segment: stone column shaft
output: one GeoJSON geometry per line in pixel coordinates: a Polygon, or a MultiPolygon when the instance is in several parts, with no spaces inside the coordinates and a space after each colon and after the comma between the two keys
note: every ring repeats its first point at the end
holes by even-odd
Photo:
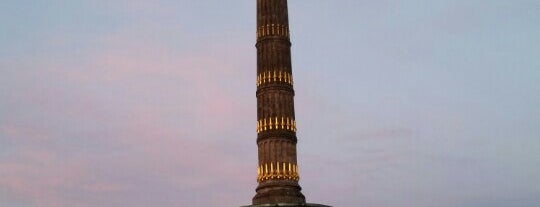
{"type": "Polygon", "coordinates": [[[253,199],[253,204],[295,203],[300,204],[305,203],[305,198],[298,183],[299,177],[299,169],[296,154],[296,142],[297,144],[295,115],[294,108],[294,95],[291,56],[291,47],[288,16],[287,0],[257,0],[257,90],[256,94],[257,100],[257,140],[259,160],[257,171],[258,175],[257,180],[259,184],[256,190],[257,193],[253,199]]]}

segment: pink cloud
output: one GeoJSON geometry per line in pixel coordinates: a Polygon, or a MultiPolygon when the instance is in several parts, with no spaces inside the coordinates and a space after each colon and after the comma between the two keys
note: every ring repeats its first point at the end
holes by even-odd
{"type": "MultiPolygon", "coordinates": [[[[29,74],[46,80],[30,85],[25,92],[16,95],[21,108],[27,109],[35,118],[16,125],[18,111],[0,127],[0,134],[12,138],[10,157],[0,157],[0,185],[18,197],[44,207],[91,206],[101,202],[129,203],[128,199],[148,190],[140,186],[146,184],[164,186],[145,186],[151,189],[173,189],[185,194],[215,186],[255,186],[255,179],[244,179],[256,176],[256,170],[244,162],[231,146],[247,146],[255,152],[255,131],[245,140],[232,133],[253,129],[253,118],[239,115],[254,113],[255,108],[237,100],[244,97],[254,101],[254,68],[250,74],[244,65],[245,59],[254,59],[245,53],[230,54],[222,49],[231,45],[208,45],[202,50],[213,51],[198,54],[188,51],[176,51],[158,42],[142,42],[130,38],[129,34],[119,33],[97,41],[106,46],[97,52],[86,54],[76,61],[70,60],[38,60],[42,74],[29,74]],[[250,85],[253,89],[247,91],[250,85]]],[[[231,191],[214,195],[217,199],[230,198],[231,191]]]]}
{"type": "Polygon", "coordinates": [[[6,188],[13,194],[25,200],[30,201],[38,206],[57,207],[67,206],[72,202],[64,192],[74,190],[80,190],[89,193],[103,194],[121,190],[121,186],[114,184],[106,183],[94,180],[89,173],[91,171],[85,160],[73,159],[64,157],[60,157],[48,149],[44,148],[32,148],[22,149],[16,151],[15,157],[8,160],[4,159],[0,162],[0,185],[6,188]]]}

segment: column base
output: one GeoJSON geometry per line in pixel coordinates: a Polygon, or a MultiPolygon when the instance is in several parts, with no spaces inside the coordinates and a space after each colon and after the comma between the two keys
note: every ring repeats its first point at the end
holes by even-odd
{"type": "Polygon", "coordinates": [[[268,181],[261,182],[256,189],[256,194],[252,200],[252,205],[265,204],[274,204],[278,203],[289,204],[301,204],[306,203],[305,196],[301,192],[301,187],[299,186],[297,181],[291,180],[266,180],[268,181]]]}
{"type": "Polygon", "coordinates": [[[245,206],[240,206],[243,207],[332,207],[330,206],[319,204],[314,204],[306,203],[302,204],[284,203],[278,203],[276,204],[261,204],[245,206]]]}

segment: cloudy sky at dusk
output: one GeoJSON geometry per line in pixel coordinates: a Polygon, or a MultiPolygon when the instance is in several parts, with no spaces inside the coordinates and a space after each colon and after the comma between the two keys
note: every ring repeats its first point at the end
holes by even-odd
{"type": "MultiPolygon", "coordinates": [[[[180,207],[236,206],[250,204],[256,185],[256,99],[255,0],[91,0],[4,0],[0,6],[0,207],[180,207]]],[[[296,96],[295,101],[299,140],[298,153],[303,191],[308,201],[336,206],[408,207],[537,207],[540,202],[540,1],[536,0],[338,0],[289,0],[296,96]]]]}

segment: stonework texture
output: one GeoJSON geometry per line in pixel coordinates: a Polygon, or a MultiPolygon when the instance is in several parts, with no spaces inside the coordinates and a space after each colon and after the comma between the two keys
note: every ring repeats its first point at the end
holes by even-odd
{"type": "Polygon", "coordinates": [[[287,0],[257,0],[257,41],[256,45],[257,51],[257,128],[258,136],[257,140],[259,161],[258,178],[270,178],[268,179],[259,179],[259,186],[255,189],[257,193],[253,199],[253,204],[267,204],[288,203],[305,204],[305,198],[298,183],[297,179],[290,179],[286,176],[282,176],[283,167],[279,168],[283,162],[297,167],[296,145],[297,141],[295,124],[293,80],[291,62],[291,44],[289,34],[287,0]]]}
{"type": "Polygon", "coordinates": [[[257,136],[258,156],[257,179],[258,183],[251,207],[329,207],[321,204],[307,204],[298,181],[300,177],[296,146],[297,142],[294,103],[294,81],[291,60],[291,48],[288,13],[287,0],[257,0],[257,41],[256,45],[257,51],[257,79],[256,83],[257,89],[256,93],[257,103],[257,136]]]}

